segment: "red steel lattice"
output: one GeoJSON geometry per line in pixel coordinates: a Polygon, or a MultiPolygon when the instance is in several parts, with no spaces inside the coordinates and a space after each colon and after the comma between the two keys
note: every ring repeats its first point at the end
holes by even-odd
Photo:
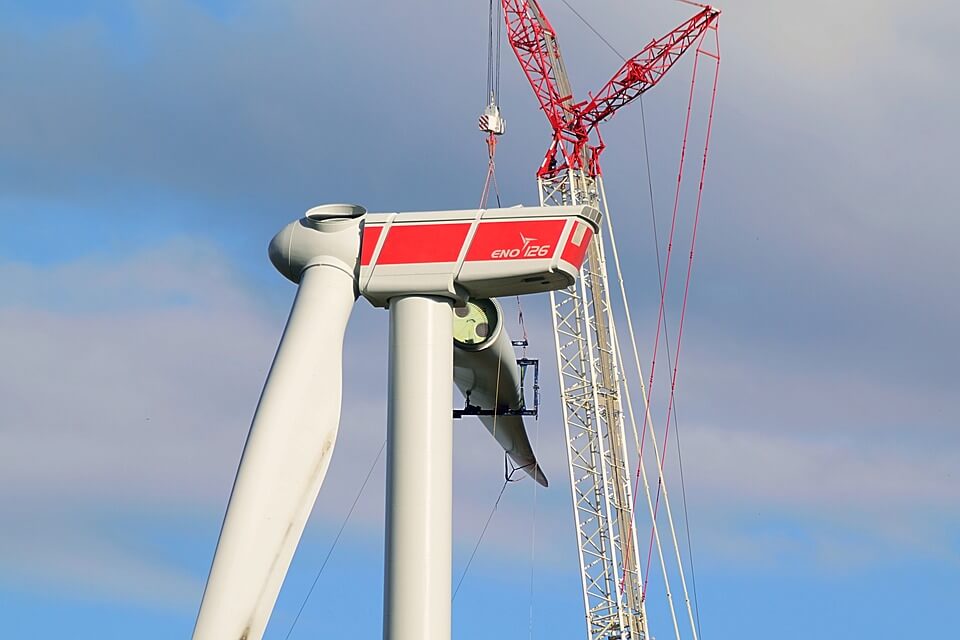
{"type": "Polygon", "coordinates": [[[716,21],[721,12],[708,6],[669,33],[651,42],[622,66],[597,94],[587,101],[575,102],[572,93],[561,91],[551,59],[551,49],[556,50],[556,33],[535,0],[501,0],[510,44],[554,132],[552,141],[538,172],[540,178],[550,178],[567,169],[582,170],[592,177],[600,174],[599,157],[604,147],[598,128],[599,123],[613,116],[617,110],[633,101],[646,91],[656,85],[681,55],[693,45],[716,21]],[[595,133],[595,142],[590,141],[595,133]]]}

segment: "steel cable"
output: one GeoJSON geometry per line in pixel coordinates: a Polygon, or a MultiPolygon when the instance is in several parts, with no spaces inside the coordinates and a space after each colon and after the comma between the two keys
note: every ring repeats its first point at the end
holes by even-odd
{"type": "Polygon", "coordinates": [[[344,531],[346,526],[356,507],[362,494],[370,479],[384,451],[386,444],[386,439],[385,439],[368,471],[360,488],[327,553],[315,578],[302,602],[294,619],[284,639],[289,640],[294,629],[301,616],[308,601],[315,589],[321,576],[331,557],[344,531]]]}

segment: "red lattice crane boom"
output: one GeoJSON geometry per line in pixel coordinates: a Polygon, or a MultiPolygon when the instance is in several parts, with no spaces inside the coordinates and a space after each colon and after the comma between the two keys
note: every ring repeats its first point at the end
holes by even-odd
{"type": "Polygon", "coordinates": [[[656,84],[666,73],[683,53],[693,45],[719,15],[719,11],[707,7],[678,27],[659,39],[653,40],[642,50],[626,62],[611,79],[583,109],[583,118],[588,125],[594,127],[600,122],[610,117],[620,108],[631,102],[656,84]]]}
{"type": "Polygon", "coordinates": [[[686,51],[714,24],[721,12],[708,6],[679,26],[660,38],[654,40],[627,61],[590,101],[575,102],[565,74],[556,41],[556,34],[536,0],[501,0],[509,41],[536,96],[554,131],[553,141],[538,172],[538,177],[549,178],[566,169],[585,170],[590,176],[599,174],[598,158],[604,147],[598,131],[596,144],[590,144],[590,138],[600,122],[612,117],[617,110],[633,101],[646,91],[656,85],[681,55],[686,51]]]}

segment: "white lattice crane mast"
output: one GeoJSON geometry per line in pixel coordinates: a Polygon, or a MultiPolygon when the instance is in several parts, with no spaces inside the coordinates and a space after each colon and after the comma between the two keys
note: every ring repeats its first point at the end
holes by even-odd
{"type": "MultiPolygon", "coordinates": [[[[577,284],[551,294],[558,368],[587,627],[588,640],[644,640],[648,638],[642,575],[638,558],[633,499],[621,399],[622,378],[602,239],[599,233],[591,244],[577,284]]],[[[509,41],[553,130],[553,138],[537,174],[541,205],[590,205],[607,214],[599,162],[604,147],[597,125],[655,85],[685,51],[715,25],[720,12],[709,6],[626,61],[609,82],[588,101],[575,102],[553,29],[536,0],[501,0],[509,41]]]]}

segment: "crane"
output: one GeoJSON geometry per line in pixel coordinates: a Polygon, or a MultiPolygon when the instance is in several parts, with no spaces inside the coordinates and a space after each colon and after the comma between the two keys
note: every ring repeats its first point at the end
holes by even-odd
{"type": "MultiPolygon", "coordinates": [[[[648,640],[642,570],[638,558],[633,494],[620,389],[624,386],[621,357],[611,305],[604,244],[599,231],[589,247],[579,282],[550,294],[571,489],[579,555],[588,640],[648,640]]],[[[720,11],[706,5],[695,15],[627,60],[607,83],[587,100],[576,101],[561,55],[555,31],[536,0],[500,0],[509,43],[554,133],[537,175],[540,205],[590,205],[608,216],[599,159],[605,147],[598,126],[658,83],[683,53],[692,47],[711,29],[716,30],[720,11]]],[[[503,131],[488,125],[491,140],[503,131]]]]}
{"type": "MultiPolygon", "coordinates": [[[[600,221],[606,217],[616,265],[616,250],[599,165],[603,144],[597,126],[658,82],[680,56],[715,26],[719,12],[709,7],[632,57],[594,97],[575,103],[554,33],[536,0],[500,0],[509,40],[554,130],[553,139],[538,173],[541,207],[486,209],[485,200],[492,176],[495,139],[506,129],[497,107],[495,84],[480,127],[488,132],[489,170],[481,208],[470,210],[370,214],[360,205],[330,204],[312,208],[273,237],[268,253],[276,269],[299,288],[252,422],[229,502],[194,630],[194,639],[261,639],[333,454],[341,408],[343,337],[353,305],[360,296],[391,313],[388,412],[384,638],[399,640],[450,638],[451,602],[452,420],[451,379],[461,388],[474,415],[519,418],[490,430],[511,460],[543,486],[547,484],[523,427],[522,374],[513,364],[512,345],[499,320],[500,309],[489,297],[550,292],[589,640],[649,640],[641,569],[638,559],[621,392],[632,417],[630,394],[622,376],[622,360],[610,299],[600,221]],[[470,395],[487,404],[488,408],[470,406],[470,395]]],[[[647,491],[655,534],[656,515],[647,491]]]]}

